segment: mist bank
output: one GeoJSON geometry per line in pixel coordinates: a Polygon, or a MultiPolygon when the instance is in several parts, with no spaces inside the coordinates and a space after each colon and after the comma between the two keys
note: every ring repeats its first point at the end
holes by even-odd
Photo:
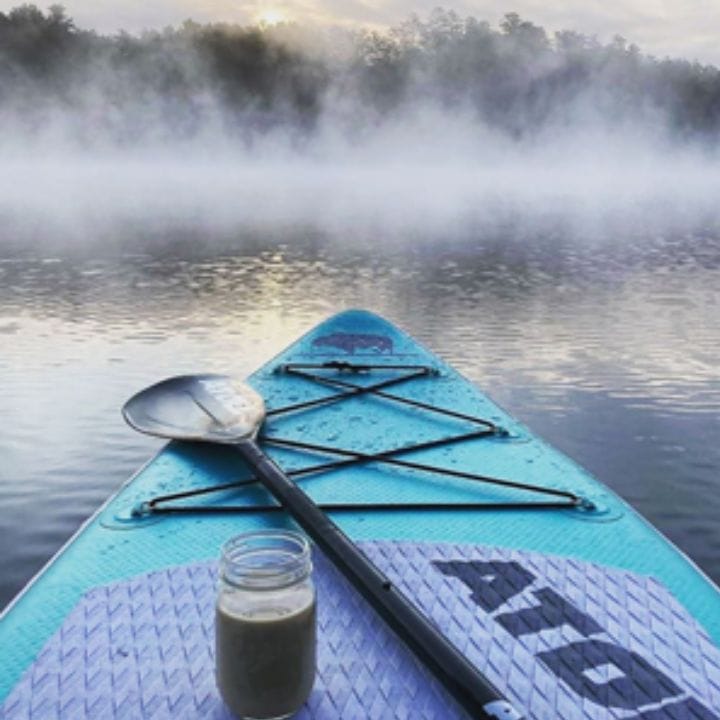
{"type": "Polygon", "coordinates": [[[641,132],[663,139],[711,143],[720,138],[720,70],[678,59],[654,59],[620,37],[607,44],[572,30],[548,31],[510,12],[496,29],[484,21],[438,9],[425,19],[414,17],[384,33],[320,30],[290,24],[267,27],[244,27],[224,24],[200,25],[189,20],[181,26],[142,34],[105,36],[78,28],[59,5],[45,12],[32,5],[22,5],[0,16],[0,147],[10,148],[22,141],[86,147],[155,145],[162,142],[232,140],[248,146],[280,131],[292,147],[313,150],[314,139],[332,134],[350,144],[365,142],[387,123],[426,107],[445,114],[461,113],[471,127],[519,142],[586,126],[641,132]]]}
{"type": "Polygon", "coordinates": [[[648,155],[631,165],[619,149],[603,158],[561,157],[549,147],[485,161],[380,158],[346,153],[341,160],[311,160],[297,156],[278,158],[240,156],[228,151],[225,156],[168,152],[136,155],[114,153],[70,159],[61,156],[5,161],[0,179],[0,249],[14,243],[62,246],[66,241],[107,245],[140,239],[142,244],[188,235],[204,243],[250,235],[327,236],[347,245],[415,244],[424,240],[449,244],[504,236],[523,237],[529,241],[598,239],[613,242],[661,235],[681,239],[694,234],[720,239],[720,216],[716,207],[720,174],[715,167],[685,155],[661,158],[648,155]]]}
{"type": "Polygon", "coordinates": [[[484,22],[439,10],[424,20],[413,18],[386,33],[319,31],[292,25],[257,28],[192,23],[142,35],[104,36],[77,28],[58,6],[46,12],[25,5],[0,16],[0,244],[38,238],[106,238],[119,232],[163,233],[201,226],[220,232],[241,226],[260,230],[305,226],[341,237],[444,235],[516,232],[609,235],[619,232],[717,232],[720,171],[716,149],[720,135],[720,80],[717,69],[677,60],[654,60],[620,38],[608,44],[566,30],[552,34],[510,13],[496,30],[484,22]]]}

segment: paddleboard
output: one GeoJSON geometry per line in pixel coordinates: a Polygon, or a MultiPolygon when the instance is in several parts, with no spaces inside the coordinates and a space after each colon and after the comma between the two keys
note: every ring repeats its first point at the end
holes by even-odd
{"type": "MultiPolygon", "coordinates": [[[[248,379],[265,400],[268,411],[260,436],[261,445],[443,633],[529,719],[720,720],[720,591],[694,564],[620,498],[562,454],[539,439],[444,362],[380,316],[355,310],[340,313],[314,328],[248,379]]],[[[257,483],[233,449],[206,444],[171,442],[109,499],[3,613],[0,623],[0,718],[230,718],[214,684],[214,607],[220,546],[232,536],[254,529],[295,526],[257,483]]],[[[318,666],[314,689],[299,718],[461,718],[464,712],[319,552],[313,553],[318,592],[318,666]]]]}

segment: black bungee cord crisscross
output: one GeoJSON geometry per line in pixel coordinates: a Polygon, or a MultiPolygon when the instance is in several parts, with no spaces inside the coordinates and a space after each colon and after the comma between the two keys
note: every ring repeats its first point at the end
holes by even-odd
{"type": "MultiPolygon", "coordinates": [[[[274,372],[293,376],[336,390],[333,394],[268,410],[265,417],[270,418],[323,406],[366,395],[473,424],[472,430],[457,434],[369,453],[264,434],[257,438],[261,443],[336,458],[312,465],[284,471],[289,477],[300,478],[350,466],[374,463],[426,473],[446,476],[550,496],[553,500],[485,502],[405,502],[317,503],[324,510],[334,512],[354,511],[471,510],[542,510],[575,508],[588,506],[587,502],[572,492],[401,459],[404,454],[491,437],[499,438],[508,437],[507,431],[488,420],[391,393],[387,389],[415,380],[440,376],[437,369],[427,365],[370,364],[331,361],[319,364],[291,363],[278,366],[274,372]],[[373,370],[394,371],[399,375],[373,383],[360,385],[338,377],[372,373],[373,370]],[[328,371],[335,371],[335,376],[327,375],[328,371]]],[[[253,476],[238,481],[157,496],[137,507],[134,514],[226,514],[282,511],[279,504],[209,505],[171,504],[175,501],[218,492],[235,490],[257,482],[253,476]]]]}

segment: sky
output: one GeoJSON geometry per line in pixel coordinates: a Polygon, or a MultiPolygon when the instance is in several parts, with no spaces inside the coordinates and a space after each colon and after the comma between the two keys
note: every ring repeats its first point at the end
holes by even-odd
{"type": "MultiPolygon", "coordinates": [[[[720,2],[716,0],[563,0],[552,4],[544,0],[380,0],[152,0],[59,0],[79,26],[109,33],[124,29],[133,32],[178,24],[188,18],[201,22],[237,22],[242,24],[261,21],[272,23],[282,20],[311,24],[382,28],[401,22],[414,12],[424,17],[437,5],[454,10],[463,16],[470,15],[496,26],[506,12],[514,11],[550,31],[570,29],[608,41],[615,35],[621,35],[647,53],[661,57],[679,57],[720,65],[720,2]]],[[[24,0],[0,0],[0,10],[8,10],[24,0]]],[[[40,7],[44,7],[43,1],[34,0],[40,7]]]]}

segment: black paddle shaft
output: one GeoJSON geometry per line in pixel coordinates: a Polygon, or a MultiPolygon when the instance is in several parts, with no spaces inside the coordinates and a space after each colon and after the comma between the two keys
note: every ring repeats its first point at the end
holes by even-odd
{"type": "Polygon", "coordinates": [[[437,629],[350,540],[340,529],[262,450],[253,439],[236,442],[236,447],[270,493],[281,503],[336,567],[373,607],[387,624],[468,713],[479,720],[522,720],[522,716],[501,694],[437,629]]]}

